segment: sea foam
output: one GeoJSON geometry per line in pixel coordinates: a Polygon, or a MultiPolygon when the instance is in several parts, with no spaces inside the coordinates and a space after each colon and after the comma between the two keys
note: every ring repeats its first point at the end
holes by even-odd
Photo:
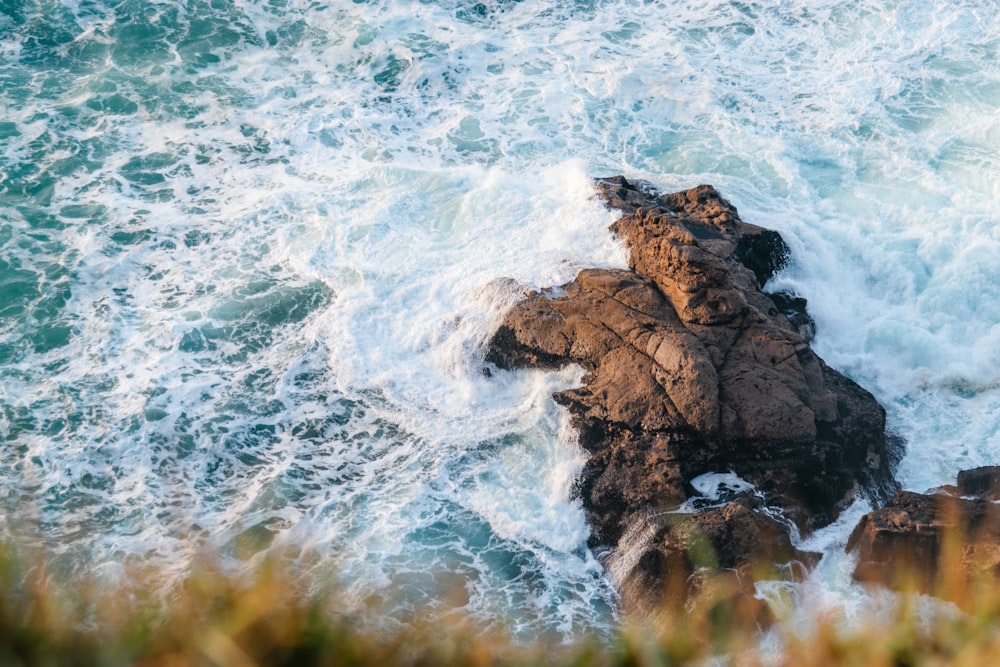
{"type": "MultiPolygon", "coordinates": [[[[999,14],[984,0],[934,6],[900,0],[745,3],[489,1],[373,2],[101,3],[46,0],[0,12],[0,436],[4,529],[46,545],[65,569],[121,578],[132,563],[156,564],[168,586],[202,550],[221,550],[234,565],[278,552],[319,581],[335,575],[359,609],[376,599],[397,618],[427,606],[456,608],[531,636],[552,631],[564,637],[613,627],[615,595],[586,545],[587,529],[570,487],[583,458],[567,420],[549,394],[581,382],[581,370],[483,374],[482,349],[503,310],[526,290],[557,286],[588,266],[626,266],[624,251],[606,229],[615,217],[593,200],[590,177],[622,173],[668,190],[712,182],[750,222],[779,230],[792,248],[792,263],[768,286],[804,295],[817,322],[816,349],[826,361],[871,389],[888,410],[889,427],[909,442],[899,479],[915,491],[953,480],[958,469],[1000,461],[1000,225],[999,14]]],[[[854,609],[863,594],[845,576],[846,519],[812,540],[828,556],[796,595],[854,609]]]]}

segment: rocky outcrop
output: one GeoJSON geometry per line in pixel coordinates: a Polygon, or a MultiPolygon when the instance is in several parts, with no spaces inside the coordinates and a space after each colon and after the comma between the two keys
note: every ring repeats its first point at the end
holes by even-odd
{"type": "Polygon", "coordinates": [[[1000,467],[986,467],[960,473],[957,486],[944,487],[925,494],[908,491],[900,491],[883,507],[863,517],[851,535],[846,548],[859,559],[853,574],[856,580],[900,589],[931,593],[960,602],[974,580],[986,576],[995,580],[1000,571],[1000,505],[996,504],[1000,467]]]}
{"type": "Polygon", "coordinates": [[[995,501],[1000,500],[1000,466],[985,466],[973,469],[960,471],[957,477],[957,486],[954,492],[961,497],[972,496],[981,499],[995,501]]]}
{"type": "Polygon", "coordinates": [[[531,293],[510,311],[488,345],[487,360],[500,368],[581,366],[588,372],[582,387],[555,394],[555,399],[569,409],[589,457],[576,488],[592,525],[591,545],[609,547],[612,557],[631,564],[615,575],[623,589],[654,589],[666,571],[694,572],[698,561],[683,555],[697,543],[710,545],[720,566],[737,568],[763,557],[775,560],[805,557],[787,545],[789,525],[759,510],[761,504],[778,509],[804,532],[828,523],[860,492],[889,496],[895,488],[891,473],[894,451],[884,432],[884,411],[867,391],[823,363],[807,344],[813,325],[795,295],[768,295],[760,289],[788,258],[788,248],[777,233],[741,221],[735,208],[708,185],[660,197],[617,177],[598,181],[598,191],[608,204],[626,214],[611,227],[630,249],[630,270],[588,269],[558,290],[531,293]],[[679,505],[696,494],[691,480],[710,472],[735,473],[755,486],[758,496],[676,520],[679,505]]]}
{"type": "Polygon", "coordinates": [[[699,573],[725,571],[732,573],[728,583],[729,597],[753,594],[753,584],[760,576],[775,574],[778,564],[784,564],[782,574],[795,578],[818,560],[819,554],[799,550],[791,543],[788,524],[762,511],[760,501],[746,495],[723,505],[689,513],[681,512],[633,517],[628,529],[606,560],[606,565],[615,580],[625,608],[652,613],[662,604],[675,609],[699,592],[704,582],[699,573]]]}

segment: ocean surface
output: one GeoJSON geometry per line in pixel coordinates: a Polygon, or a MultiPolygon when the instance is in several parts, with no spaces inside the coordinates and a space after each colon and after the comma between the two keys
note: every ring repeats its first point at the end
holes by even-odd
{"type": "MultiPolygon", "coordinates": [[[[594,198],[590,178],[621,173],[668,191],[711,182],[753,223],[779,230],[792,249],[792,262],[770,285],[806,296],[819,331],[813,346],[824,359],[871,390],[888,410],[889,427],[909,443],[897,475],[905,487],[919,491],[953,481],[959,469],[1000,462],[1000,15],[995,0],[776,0],[771,2],[702,0],[0,0],[0,533],[44,548],[61,572],[127,586],[136,570],[151,571],[167,587],[207,551],[238,569],[271,556],[309,583],[339,585],[341,610],[400,620],[419,613],[468,614],[521,636],[574,638],[615,629],[615,593],[586,543],[588,528],[569,490],[584,458],[565,415],[549,394],[581,382],[581,369],[483,373],[484,343],[503,312],[525,289],[562,284],[586,266],[626,266],[627,254],[606,228],[616,218],[594,198]]],[[[859,502],[839,523],[807,540],[828,555],[805,583],[762,590],[790,604],[852,616],[873,598],[851,582],[842,544],[866,505],[859,502]]]]}

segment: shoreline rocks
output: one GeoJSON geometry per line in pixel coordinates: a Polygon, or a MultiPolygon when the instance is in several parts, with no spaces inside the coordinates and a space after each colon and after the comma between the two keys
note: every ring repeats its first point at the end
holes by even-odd
{"type": "Polygon", "coordinates": [[[805,533],[829,523],[861,492],[883,502],[896,490],[891,470],[899,454],[899,444],[885,434],[885,413],[868,391],[829,367],[808,347],[813,328],[802,299],[790,294],[768,295],[761,288],[786,263],[789,251],[779,234],[741,221],[735,208],[708,185],[660,196],[618,177],[597,180],[598,194],[624,214],[611,228],[630,249],[630,270],[586,269],[559,290],[531,293],[511,309],[488,344],[486,360],[500,368],[582,366],[587,372],[583,387],[557,393],[553,398],[568,409],[589,457],[575,487],[592,526],[591,547],[605,549],[609,566],[628,605],[638,608],[662,603],[669,580],[694,581],[701,564],[690,554],[707,544],[717,567],[747,573],[757,562],[810,561],[815,557],[795,550],[788,535],[795,528],[805,533]],[[692,511],[681,504],[699,495],[691,481],[708,473],[734,474],[756,487],[718,506],[692,511]]]}
{"type": "Polygon", "coordinates": [[[878,584],[892,588],[933,594],[955,602],[964,603],[974,582],[983,577],[995,581],[1000,572],[1000,506],[995,501],[1000,499],[1000,467],[985,467],[959,472],[957,486],[942,487],[923,494],[901,490],[884,506],[864,516],[853,531],[846,547],[858,560],[853,576],[858,581],[878,584]]]}

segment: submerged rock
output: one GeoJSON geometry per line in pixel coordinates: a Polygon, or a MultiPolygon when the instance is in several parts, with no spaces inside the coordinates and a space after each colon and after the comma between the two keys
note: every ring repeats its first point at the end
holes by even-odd
{"type": "Polygon", "coordinates": [[[823,363],[812,351],[803,332],[812,330],[801,299],[785,294],[777,301],[761,287],[787,260],[789,250],[779,234],[741,221],[735,208],[708,185],[660,197],[616,177],[598,181],[598,191],[608,204],[626,213],[611,228],[630,248],[630,270],[587,269],[554,295],[534,292],[511,309],[488,345],[487,360],[500,368],[582,366],[587,372],[583,387],[558,393],[554,398],[569,409],[589,457],[576,487],[592,527],[591,545],[609,547],[614,558],[634,565],[615,576],[626,589],[634,579],[640,592],[660,580],[663,567],[691,572],[698,566],[678,556],[691,546],[684,534],[703,534],[723,569],[765,558],[770,561],[804,557],[787,543],[790,526],[762,513],[756,503],[744,502],[677,522],[663,518],[695,493],[690,481],[707,472],[733,472],[754,485],[764,503],[781,509],[804,532],[826,524],[860,492],[888,498],[895,489],[891,469],[896,453],[886,436],[884,411],[867,391],[823,363]],[[641,525],[648,539],[623,541],[641,525]]]}

